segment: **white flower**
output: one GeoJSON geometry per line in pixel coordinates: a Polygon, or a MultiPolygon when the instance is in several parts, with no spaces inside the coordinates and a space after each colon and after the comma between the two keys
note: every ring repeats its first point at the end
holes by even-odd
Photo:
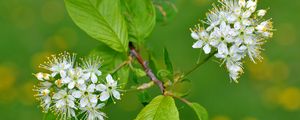
{"type": "Polygon", "coordinates": [[[51,74],[52,77],[57,76],[58,72],[63,79],[66,75],[66,70],[67,70],[73,67],[76,56],[75,54],[70,55],[68,52],[63,52],[65,53],[62,53],[56,56],[57,55],[52,55],[52,58],[48,58],[48,62],[45,62],[45,64],[41,64],[40,67],[44,68],[54,73],[51,74]]]}
{"type": "Polygon", "coordinates": [[[95,84],[92,84],[87,87],[85,87],[87,86],[83,84],[79,86],[79,91],[76,91],[78,90],[72,92],[72,96],[74,96],[76,98],[80,99],[80,104],[79,102],[81,108],[88,106],[86,105],[91,105],[89,106],[96,104],[97,104],[98,100],[96,95],[93,94],[93,93],[95,89],[95,84]]]}
{"type": "Polygon", "coordinates": [[[273,26],[271,20],[262,21],[262,17],[266,15],[266,10],[258,10],[256,13],[257,0],[220,0],[221,6],[215,5],[214,4],[214,8],[207,14],[207,20],[203,22],[208,26],[202,26],[198,25],[193,29],[191,31],[191,35],[193,39],[197,40],[192,47],[195,48],[199,48],[204,50],[205,54],[208,54],[214,51],[216,52],[215,57],[220,59],[224,62],[221,63],[226,63],[226,68],[228,69],[230,78],[236,82],[242,72],[242,61],[247,55],[254,63],[256,59],[261,60],[262,58],[260,54],[262,50],[261,46],[266,42],[264,41],[272,37],[273,33],[273,26]],[[205,32],[205,35],[200,35],[205,32]]]}
{"type": "Polygon", "coordinates": [[[96,83],[98,81],[98,77],[96,76],[100,76],[102,73],[99,69],[101,66],[101,61],[99,57],[95,57],[96,56],[92,57],[88,57],[87,59],[83,59],[82,61],[83,65],[82,68],[83,68],[86,75],[90,78],[93,83],[96,83]]]}
{"type": "Polygon", "coordinates": [[[115,98],[117,99],[121,99],[120,96],[119,90],[118,92],[117,89],[117,81],[114,80],[110,74],[109,73],[106,77],[106,82],[108,82],[104,85],[105,84],[100,84],[96,86],[96,90],[100,91],[101,92],[100,99],[101,101],[105,101],[109,99],[111,95],[115,98]]]}
{"type": "Polygon", "coordinates": [[[112,96],[117,99],[120,99],[120,94],[117,90],[117,83],[109,74],[106,78],[106,82],[98,80],[98,77],[102,74],[100,70],[101,64],[100,57],[93,57],[82,59],[82,63],[79,67],[77,62],[75,66],[75,55],[71,55],[66,52],[57,56],[53,55],[46,64],[40,65],[50,73],[45,73],[39,72],[33,75],[39,80],[39,84],[35,86],[34,91],[36,92],[35,96],[39,101],[42,108],[45,113],[49,111],[54,112],[57,117],[56,119],[64,120],[73,119],[79,119],[76,117],[80,116],[79,120],[104,120],[105,114],[100,109],[104,107],[105,104],[100,100],[108,99],[111,95],[112,96]],[[98,87],[96,92],[96,83],[98,87]]]}
{"type": "Polygon", "coordinates": [[[72,117],[76,117],[74,109],[78,109],[75,106],[74,100],[76,99],[72,96],[73,95],[68,94],[66,90],[60,90],[60,91],[56,93],[53,96],[54,101],[55,99],[55,108],[54,108],[56,113],[63,119],[67,119],[72,117]]]}
{"type": "Polygon", "coordinates": [[[38,93],[34,96],[38,97],[39,101],[40,99],[41,105],[41,106],[44,110],[44,112],[47,112],[49,109],[52,102],[51,99],[50,95],[49,97],[50,90],[47,88],[43,89],[45,88],[41,88],[39,89],[35,89],[33,90],[37,92],[38,93]]]}
{"type": "Polygon", "coordinates": [[[87,80],[89,76],[88,76],[85,74],[84,74],[82,69],[78,67],[77,68],[71,69],[69,69],[67,73],[68,75],[64,78],[62,79],[62,83],[64,84],[68,84],[68,88],[71,89],[72,89],[76,86],[74,85],[80,85],[84,84],[86,80],[87,80]]]}
{"type": "Polygon", "coordinates": [[[102,109],[105,105],[104,103],[100,103],[102,104],[98,104],[97,106],[90,106],[83,108],[81,108],[82,112],[83,112],[86,119],[89,120],[104,120],[104,116],[105,118],[106,116],[107,115],[99,110],[102,109]]]}

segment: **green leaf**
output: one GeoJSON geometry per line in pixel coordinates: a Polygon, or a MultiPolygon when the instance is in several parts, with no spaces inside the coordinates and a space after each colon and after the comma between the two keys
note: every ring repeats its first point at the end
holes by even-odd
{"type": "Polygon", "coordinates": [[[170,74],[173,75],[173,66],[171,60],[169,56],[169,54],[166,48],[164,48],[164,61],[168,71],[170,71],[170,74]]]}
{"type": "Polygon", "coordinates": [[[145,90],[143,91],[142,91],[138,93],[138,97],[140,101],[144,106],[148,105],[151,100],[149,93],[145,90]]]}
{"type": "Polygon", "coordinates": [[[113,69],[114,66],[115,68],[115,64],[114,64],[116,59],[121,59],[120,55],[121,54],[116,51],[115,51],[106,45],[102,43],[103,44],[99,44],[96,48],[91,51],[89,56],[97,56],[101,57],[102,61],[102,70],[104,70],[104,72],[109,72],[109,70],[113,69]],[[106,70],[108,71],[105,71],[106,70]]]}
{"type": "Polygon", "coordinates": [[[156,14],[157,12],[156,16],[157,16],[156,18],[157,22],[164,23],[164,24],[168,22],[173,19],[177,12],[177,7],[175,5],[176,0],[153,0],[153,2],[156,8],[156,14]]]}
{"type": "Polygon", "coordinates": [[[208,120],[208,114],[205,108],[199,104],[197,103],[189,103],[188,105],[195,111],[199,120],[208,120]]]}
{"type": "MultiPolygon", "coordinates": [[[[134,38],[137,42],[141,42],[146,39],[145,38],[149,36],[153,29],[155,25],[156,21],[156,17],[155,8],[151,0],[121,0],[122,2],[123,8],[125,9],[123,13],[127,21],[129,35],[134,38]]],[[[134,41],[132,42],[136,42],[136,41],[134,41]]]]}
{"type": "Polygon", "coordinates": [[[146,74],[144,70],[138,68],[134,68],[133,70],[137,76],[138,77],[142,77],[146,76],[146,74]]]}
{"type": "Polygon", "coordinates": [[[173,98],[169,96],[164,96],[160,95],[160,96],[155,97],[146,107],[142,109],[135,120],[179,120],[179,114],[173,98]]]}
{"type": "MultiPolygon", "coordinates": [[[[126,60],[126,56],[110,48],[106,45],[104,44],[100,44],[94,49],[90,52],[90,56],[97,56],[101,57],[103,61],[102,63],[101,70],[104,74],[108,74],[109,73],[122,63],[122,62],[126,60]]],[[[120,79],[119,80],[120,87],[124,88],[126,85],[128,81],[129,77],[129,68],[128,66],[124,66],[124,67],[117,71],[116,73],[120,79]]]]}
{"type": "Polygon", "coordinates": [[[115,50],[121,52],[127,52],[128,46],[128,33],[126,25],[126,22],[123,17],[121,13],[120,0],[65,0],[66,7],[68,11],[69,14],[77,26],[78,26],[83,30],[89,35],[94,38],[104,43],[115,50]]]}

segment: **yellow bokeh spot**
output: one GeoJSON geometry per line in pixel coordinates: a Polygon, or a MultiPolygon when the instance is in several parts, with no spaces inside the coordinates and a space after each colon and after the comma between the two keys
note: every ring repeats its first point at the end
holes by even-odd
{"type": "Polygon", "coordinates": [[[285,89],[279,94],[278,99],[279,106],[280,104],[284,109],[292,111],[296,110],[300,108],[300,90],[298,88],[292,87],[290,87],[285,89]]]}
{"type": "Polygon", "coordinates": [[[8,102],[14,101],[17,95],[17,92],[14,86],[17,78],[17,71],[14,67],[8,66],[0,65],[0,77],[1,75],[0,82],[0,101],[3,102],[7,103],[8,102]]]}
{"type": "Polygon", "coordinates": [[[262,61],[264,62],[259,62],[255,64],[255,63],[250,62],[246,62],[248,63],[247,66],[249,67],[247,67],[250,72],[251,76],[252,77],[256,80],[268,80],[272,79],[272,68],[270,64],[267,60],[262,61]]]}
{"type": "Polygon", "coordinates": [[[12,88],[16,80],[16,70],[14,68],[6,66],[0,66],[0,77],[1,75],[0,82],[0,92],[3,93],[1,92],[6,91],[12,88]]]}
{"type": "Polygon", "coordinates": [[[267,61],[269,60],[264,60],[263,62],[259,62],[255,64],[256,63],[248,62],[247,65],[251,75],[254,79],[255,80],[271,80],[273,83],[274,81],[275,80],[281,82],[279,81],[287,80],[289,76],[289,68],[287,64],[281,61],[271,62],[267,61]]]}
{"type": "Polygon", "coordinates": [[[215,116],[211,119],[214,120],[231,120],[228,116],[220,115],[216,116],[215,116]]]}

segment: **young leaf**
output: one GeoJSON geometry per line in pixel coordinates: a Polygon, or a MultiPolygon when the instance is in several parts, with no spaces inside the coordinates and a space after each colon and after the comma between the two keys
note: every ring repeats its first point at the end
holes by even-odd
{"type": "Polygon", "coordinates": [[[133,70],[137,76],[138,77],[142,77],[146,76],[146,74],[144,70],[138,68],[134,68],[133,70]]]}
{"type": "Polygon", "coordinates": [[[155,7],[154,6],[151,0],[121,0],[122,2],[123,8],[125,9],[123,13],[127,21],[129,35],[139,42],[143,42],[141,41],[146,39],[145,38],[149,36],[149,35],[152,31],[155,25],[156,21],[155,7]]]}
{"type": "Polygon", "coordinates": [[[177,9],[175,5],[176,0],[153,0],[153,2],[156,8],[156,14],[157,12],[156,16],[157,16],[156,18],[157,22],[165,23],[169,22],[173,17],[174,19],[175,14],[177,13],[177,9]]]}
{"type": "Polygon", "coordinates": [[[166,48],[164,48],[164,61],[167,68],[167,70],[169,70],[171,75],[173,75],[173,66],[171,60],[169,56],[169,54],[166,48]]]}
{"type": "Polygon", "coordinates": [[[169,96],[164,96],[160,95],[160,96],[155,97],[146,107],[142,109],[135,120],[179,120],[179,114],[173,98],[169,96]]]}
{"type": "Polygon", "coordinates": [[[120,0],[65,0],[66,7],[68,11],[69,14],[75,23],[77,25],[89,35],[94,38],[104,43],[115,50],[121,52],[126,52],[128,47],[128,34],[127,30],[126,23],[121,13],[120,0]]]}
{"type": "Polygon", "coordinates": [[[188,104],[196,113],[199,120],[208,120],[208,114],[205,108],[199,104],[197,103],[191,103],[189,104],[188,104]]]}
{"type": "Polygon", "coordinates": [[[138,95],[138,97],[140,101],[144,106],[148,105],[151,100],[149,93],[145,90],[143,91],[141,91],[138,95]]]}

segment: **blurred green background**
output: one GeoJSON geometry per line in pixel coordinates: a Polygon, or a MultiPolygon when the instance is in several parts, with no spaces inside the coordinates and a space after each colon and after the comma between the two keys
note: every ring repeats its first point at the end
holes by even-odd
{"type": "MultiPolygon", "coordinates": [[[[245,73],[241,78],[239,84],[230,83],[226,70],[220,67],[218,63],[211,61],[204,65],[190,76],[193,83],[191,94],[187,98],[190,100],[200,103],[207,108],[211,120],[300,120],[300,28],[300,17],[299,13],[300,9],[300,0],[259,0],[259,8],[271,8],[268,13],[267,17],[273,18],[275,28],[277,29],[272,40],[268,41],[263,52],[264,60],[258,64],[254,64],[249,61],[245,63],[245,73]]],[[[0,120],[41,120],[43,116],[33,96],[32,87],[36,82],[31,73],[37,72],[37,67],[48,55],[66,50],[76,52],[81,56],[88,54],[99,42],[88,36],[73,23],[66,12],[64,5],[63,0],[1,0],[0,5],[0,120]]],[[[160,50],[165,46],[168,48],[177,70],[187,70],[194,64],[198,57],[199,51],[191,48],[193,41],[190,36],[189,28],[205,17],[205,13],[211,8],[211,3],[218,0],[178,0],[177,6],[179,11],[176,17],[166,25],[158,25],[149,39],[146,46],[154,50],[160,50]]],[[[118,104],[114,105],[108,107],[107,112],[110,120],[133,119],[142,107],[136,95],[132,93],[124,96],[122,101],[118,104]]],[[[179,103],[177,105],[180,109],[180,117],[184,120],[195,120],[196,117],[191,109],[179,103]]]]}

